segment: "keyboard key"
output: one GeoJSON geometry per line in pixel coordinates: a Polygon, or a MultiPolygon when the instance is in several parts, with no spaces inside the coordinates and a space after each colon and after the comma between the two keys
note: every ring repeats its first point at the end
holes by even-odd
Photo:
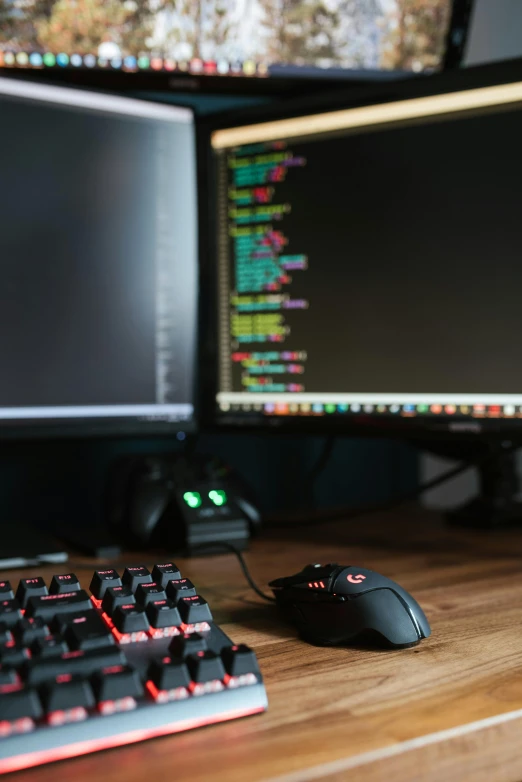
{"type": "Polygon", "coordinates": [[[195,654],[201,651],[205,651],[209,648],[205,637],[197,633],[192,633],[190,634],[184,634],[173,638],[169,646],[169,652],[174,657],[184,658],[191,654],[195,654]]]}
{"type": "Polygon", "coordinates": [[[243,644],[226,647],[221,650],[221,656],[227,672],[230,676],[241,676],[249,673],[260,674],[259,668],[255,654],[248,646],[243,644]]]}
{"type": "Polygon", "coordinates": [[[59,674],[54,681],[50,681],[46,683],[41,687],[40,692],[43,704],[46,712],[66,711],[80,707],[87,709],[94,707],[95,703],[94,695],[89,682],[79,676],[73,676],[69,674],[59,674]]]}
{"type": "Polygon", "coordinates": [[[76,575],[72,573],[68,574],[58,575],[54,575],[51,582],[49,590],[49,594],[59,594],[67,592],[78,591],[82,588],[76,575]]]}
{"type": "Polygon", "coordinates": [[[20,604],[17,599],[9,599],[5,600],[0,600],[0,622],[9,628],[12,628],[23,616],[20,604]]]}
{"type": "Polygon", "coordinates": [[[110,631],[105,623],[96,611],[92,610],[87,612],[83,615],[74,617],[65,630],[64,637],[69,646],[73,650],[81,649],[86,650],[100,648],[113,645],[115,643],[110,631]]]}
{"type": "Polygon", "coordinates": [[[21,671],[22,678],[29,684],[37,686],[46,681],[54,679],[61,674],[77,674],[86,677],[103,667],[127,663],[126,659],[120,648],[116,646],[96,650],[88,651],[77,650],[68,652],[58,657],[52,657],[48,659],[33,659],[25,663],[21,671]]]}
{"type": "Polygon", "coordinates": [[[116,608],[114,612],[113,619],[114,625],[119,632],[125,634],[130,634],[149,630],[149,623],[146,614],[143,609],[133,604],[127,604],[116,608]]]}
{"type": "Polygon", "coordinates": [[[126,568],[123,574],[122,581],[123,585],[129,587],[133,593],[134,593],[138,585],[142,583],[148,583],[153,581],[152,577],[148,569],[144,566],[132,566],[126,568]]]}
{"type": "Polygon", "coordinates": [[[50,635],[44,638],[38,638],[32,643],[30,647],[33,657],[44,659],[54,657],[58,657],[69,651],[68,647],[64,639],[59,635],[50,635]]]}
{"type": "Polygon", "coordinates": [[[197,595],[198,596],[181,598],[177,605],[182,619],[185,624],[195,624],[201,622],[212,622],[212,615],[207,601],[203,598],[197,595]]]}
{"type": "Polygon", "coordinates": [[[30,646],[35,639],[40,638],[44,638],[50,634],[49,628],[40,616],[35,618],[25,618],[19,621],[13,628],[13,635],[20,646],[30,646]]]}
{"type": "Polygon", "coordinates": [[[179,660],[174,660],[168,657],[166,657],[161,660],[154,660],[149,667],[148,678],[158,690],[172,690],[181,687],[189,687],[191,680],[190,675],[187,667],[185,663],[179,660]]]}
{"type": "Polygon", "coordinates": [[[4,665],[0,665],[0,694],[1,694],[3,686],[7,686],[15,684],[19,681],[17,673],[15,669],[9,666],[4,665]]]}
{"type": "Polygon", "coordinates": [[[42,715],[42,707],[36,691],[32,689],[26,689],[21,686],[10,692],[1,694],[0,699],[0,721],[11,721],[25,717],[29,717],[33,719],[39,719],[42,715]]]}
{"type": "Polygon", "coordinates": [[[5,600],[14,599],[15,595],[11,585],[9,581],[0,581],[0,600],[5,600]]]}
{"type": "Polygon", "coordinates": [[[183,578],[185,579],[170,580],[167,586],[167,596],[175,602],[177,602],[182,597],[196,596],[196,589],[193,584],[189,579],[183,578]]]}
{"type": "Polygon", "coordinates": [[[112,617],[116,608],[120,605],[135,603],[135,598],[131,591],[128,587],[119,586],[106,589],[101,608],[110,617],[112,617]]]}
{"type": "Polygon", "coordinates": [[[29,617],[41,616],[43,620],[50,621],[57,613],[69,613],[89,610],[92,608],[92,604],[87,594],[84,590],[70,592],[36,597],[30,597],[27,603],[26,616],[29,617]]]}
{"type": "Polygon", "coordinates": [[[98,600],[102,600],[107,590],[112,587],[122,586],[122,582],[120,577],[116,570],[112,569],[106,569],[104,570],[97,570],[95,571],[90,584],[89,589],[93,596],[98,600]]]}
{"type": "Polygon", "coordinates": [[[35,577],[33,578],[29,578],[21,579],[16,594],[16,598],[24,609],[25,609],[30,598],[39,596],[48,595],[48,590],[42,577],[35,577]]]}
{"type": "Polygon", "coordinates": [[[169,627],[178,627],[181,623],[181,618],[178,609],[172,601],[164,599],[164,600],[149,602],[146,608],[146,613],[152,628],[161,629],[169,627]]]}
{"type": "Polygon", "coordinates": [[[4,645],[8,643],[13,641],[13,635],[11,631],[7,625],[3,623],[0,623],[0,645],[4,645]]]}
{"type": "Polygon", "coordinates": [[[128,697],[139,697],[143,695],[143,686],[138,673],[134,668],[129,665],[119,665],[105,668],[93,675],[92,680],[92,686],[98,702],[102,702],[111,700],[116,701],[128,697]]]}
{"type": "Polygon", "coordinates": [[[163,588],[155,582],[151,582],[147,583],[138,584],[135,594],[136,601],[140,606],[145,607],[150,602],[157,600],[162,600],[166,599],[166,594],[163,588]]]}
{"type": "Polygon", "coordinates": [[[202,683],[214,680],[220,680],[224,679],[226,672],[222,661],[219,655],[212,651],[201,651],[194,655],[190,655],[186,660],[193,681],[197,683],[202,683]]]}
{"type": "Polygon", "coordinates": [[[181,577],[180,571],[174,563],[169,563],[165,564],[158,564],[154,566],[152,573],[153,580],[165,588],[170,580],[175,579],[180,579],[181,577]]]}
{"type": "Polygon", "coordinates": [[[31,655],[29,650],[23,646],[7,644],[0,648],[0,664],[8,666],[16,667],[20,666],[30,659],[31,655]]]}

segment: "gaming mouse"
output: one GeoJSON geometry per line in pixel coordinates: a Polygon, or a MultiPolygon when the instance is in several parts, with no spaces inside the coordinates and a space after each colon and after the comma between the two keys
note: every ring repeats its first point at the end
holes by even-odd
{"type": "Polygon", "coordinates": [[[343,643],[362,635],[377,634],[386,645],[395,648],[412,647],[431,634],[431,628],[422,609],[413,597],[395,582],[388,578],[365,568],[332,564],[323,565],[314,564],[307,566],[300,572],[292,576],[276,579],[269,584],[273,591],[277,602],[287,619],[296,625],[302,638],[317,645],[331,645],[343,643]]]}

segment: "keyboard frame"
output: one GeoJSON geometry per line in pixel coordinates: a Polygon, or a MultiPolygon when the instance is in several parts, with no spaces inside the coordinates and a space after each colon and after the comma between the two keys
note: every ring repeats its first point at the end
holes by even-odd
{"type": "MultiPolygon", "coordinates": [[[[54,726],[39,723],[31,732],[14,734],[0,739],[0,775],[39,765],[125,745],[259,713],[267,709],[268,703],[262,676],[258,674],[258,683],[234,687],[225,687],[222,691],[189,696],[183,699],[162,703],[152,701],[150,693],[135,699],[137,704],[134,709],[110,714],[90,713],[87,719],[54,726]]],[[[146,681],[146,672],[150,659],[167,655],[172,636],[139,642],[116,644],[124,653],[129,663],[139,671],[142,680],[146,681]]],[[[205,636],[209,649],[219,653],[223,647],[231,646],[234,642],[213,622],[205,636]]]]}

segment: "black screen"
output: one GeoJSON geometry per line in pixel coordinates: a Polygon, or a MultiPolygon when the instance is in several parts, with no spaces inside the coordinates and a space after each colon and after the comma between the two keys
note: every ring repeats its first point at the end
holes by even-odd
{"type": "Polygon", "coordinates": [[[305,137],[283,138],[218,151],[218,175],[221,181],[219,214],[228,236],[221,232],[221,288],[229,288],[228,326],[221,331],[220,374],[220,408],[288,414],[302,412],[358,412],[364,405],[368,412],[444,413],[473,413],[504,405],[509,415],[522,401],[522,366],[518,360],[522,331],[522,311],[520,307],[522,226],[518,195],[522,172],[519,150],[522,127],[522,109],[514,109],[448,118],[429,118],[409,125],[399,124],[305,137]]]}
{"type": "Polygon", "coordinates": [[[94,93],[89,107],[76,105],[74,91],[42,88],[42,100],[1,93],[0,150],[3,186],[0,190],[0,368],[0,419],[74,418],[188,420],[192,417],[195,337],[196,261],[195,175],[193,129],[189,113],[141,113],[138,101],[122,101],[120,111],[113,111],[94,93]]]}

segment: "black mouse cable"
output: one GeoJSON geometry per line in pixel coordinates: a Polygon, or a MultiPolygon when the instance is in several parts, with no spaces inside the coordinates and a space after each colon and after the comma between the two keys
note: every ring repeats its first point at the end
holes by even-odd
{"type": "Polygon", "coordinates": [[[253,591],[260,597],[266,601],[271,602],[276,602],[275,598],[265,593],[255,582],[252,576],[241,551],[234,545],[228,542],[222,541],[215,541],[191,547],[191,550],[196,551],[200,550],[203,554],[205,550],[210,552],[218,548],[224,549],[235,555],[243,572],[246,580],[253,591]]]}

